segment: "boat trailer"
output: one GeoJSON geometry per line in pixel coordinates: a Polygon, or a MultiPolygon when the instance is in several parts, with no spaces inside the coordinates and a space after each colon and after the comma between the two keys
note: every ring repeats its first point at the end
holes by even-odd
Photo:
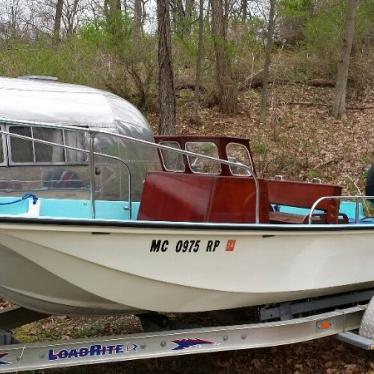
{"type": "Polygon", "coordinates": [[[140,317],[145,326],[152,327],[159,326],[159,331],[114,336],[39,343],[23,344],[15,339],[10,330],[28,323],[48,317],[47,315],[15,307],[0,312],[0,373],[7,373],[23,371],[84,365],[171,356],[266,347],[297,343],[329,336],[334,336],[341,341],[366,350],[374,350],[374,289],[290,303],[283,303],[276,306],[266,306],[258,309],[258,323],[243,323],[223,326],[174,329],[167,329],[167,319],[157,318],[157,314],[140,317]]]}

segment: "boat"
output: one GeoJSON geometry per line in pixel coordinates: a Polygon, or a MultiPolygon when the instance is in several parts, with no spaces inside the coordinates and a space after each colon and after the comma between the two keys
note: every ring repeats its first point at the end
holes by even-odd
{"type": "Polygon", "coordinates": [[[135,107],[115,95],[96,89],[32,77],[17,78],[0,78],[0,296],[28,309],[46,314],[87,315],[153,312],[166,313],[189,313],[240,308],[329,295],[374,287],[374,219],[367,214],[370,196],[342,196],[342,187],[315,181],[309,182],[289,181],[279,176],[270,180],[257,175],[248,140],[230,137],[181,136],[154,136],[146,120],[135,107]]]}

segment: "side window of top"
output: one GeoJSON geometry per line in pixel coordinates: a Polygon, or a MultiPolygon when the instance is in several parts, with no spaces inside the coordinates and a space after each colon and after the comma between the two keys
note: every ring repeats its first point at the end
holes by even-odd
{"type": "MultiPolygon", "coordinates": [[[[30,139],[24,139],[10,135],[10,140],[9,142],[10,146],[11,162],[15,164],[30,163],[46,164],[53,163],[64,163],[65,159],[63,148],[41,143],[30,139]]],[[[63,134],[62,130],[24,126],[9,126],[9,132],[13,134],[20,135],[30,138],[43,140],[59,144],[63,144],[63,134]]]]}
{"type": "MultiPolygon", "coordinates": [[[[84,132],[80,132],[68,130],[63,130],[64,140],[64,144],[68,146],[80,149],[89,149],[89,137],[88,133],[84,132]]],[[[66,163],[71,164],[87,164],[89,157],[87,153],[77,151],[69,149],[65,149],[65,159],[66,163]]]]}
{"type": "Polygon", "coordinates": [[[10,163],[15,164],[27,164],[34,163],[43,165],[54,164],[82,164],[87,163],[87,153],[77,151],[39,142],[36,139],[49,142],[82,149],[86,149],[87,141],[85,133],[42,127],[18,126],[9,126],[9,132],[13,134],[27,137],[31,139],[23,139],[19,137],[9,136],[9,143],[10,163]]]}
{"type": "MultiPolygon", "coordinates": [[[[63,163],[65,160],[64,150],[63,148],[37,142],[34,142],[35,160],[36,163],[63,163]]],[[[35,127],[33,130],[33,138],[48,141],[54,143],[60,144],[64,144],[63,137],[63,131],[61,130],[46,128],[39,128],[35,127]]]]}
{"type": "MultiPolygon", "coordinates": [[[[34,157],[34,151],[33,142],[29,140],[20,138],[13,136],[9,136],[9,142],[11,158],[11,163],[31,163],[35,162],[34,157]]],[[[29,137],[32,137],[31,127],[21,126],[9,126],[9,132],[13,134],[29,137]]]]}
{"type": "MultiPolygon", "coordinates": [[[[180,172],[184,172],[185,170],[185,166],[183,160],[183,155],[179,153],[169,150],[162,149],[160,153],[165,170],[169,171],[180,172]]],[[[161,141],[160,144],[163,145],[173,148],[177,149],[181,149],[181,147],[179,143],[175,141],[161,141]]]]}
{"type": "MultiPolygon", "coordinates": [[[[228,161],[229,161],[244,165],[250,167],[252,170],[252,165],[249,153],[247,148],[242,144],[234,143],[230,143],[226,145],[226,150],[228,161]]],[[[241,176],[250,175],[249,169],[242,167],[238,166],[230,165],[230,170],[233,175],[237,176],[241,176]]]]}

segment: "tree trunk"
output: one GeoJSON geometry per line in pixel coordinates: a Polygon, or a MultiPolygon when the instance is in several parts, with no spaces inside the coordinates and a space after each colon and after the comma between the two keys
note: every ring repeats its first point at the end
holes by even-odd
{"type": "Polygon", "coordinates": [[[135,33],[136,37],[139,37],[142,33],[143,32],[142,25],[142,0],[134,0],[134,15],[135,29],[135,33]]]}
{"type": "Polygon", "coordinates": [[[19,25],[19,16],[18,18],[19,12],[19,7],[13,1],[12,4],[10,7],[10,20],[9,31],[9,35],[11,39],[16,40],[17,38],[18,31],[19,25]]]}
{"type": "Polygon", "coordinates": [[[58,44],[60,40],[60,34],[62,17],[63,7],[63,0],[57,0],[55,12],[54,26],[53,29],[53,44],[58,44]]]}
{"type": "Polygon", "coordinates": [[[223,1],[224,11],[224,18],[223,16],[224,22],[224,33],[225,37],[226,37],[229,24],[229,20],[230,6],[230,0],[225,0],[223,1]]]}
{"type": "Polygon", "coordinates": [[[170,18],[168,1],[162,0],[157,0],[158,38],[158,60],[159,70],[158,74],[159,88],[159,133],[171,135],[176,133],[176,111],[175,94],[173,74],[172,63],[170,18]]]}
{"type": "Polygon", "coordinates": [[[66,35],[69,36],[73,35],[75,31],[77,26],[76,21],[78,10],[79,0],[74,0],[72,6],[68,6],[65,13],[65,16],[63,17],[66,31],[66,35]]]}
{"type": "Polygon", "coordinates": [[[216,66],[216,79],[219,105],[221,110],[225,113],[232,113],[236,111],[237,105],[237,88],[231,78],[231,71],[226,49],[226,38],[224,21],[223,4],[222,0],[211,0],[212,18],[212,31],[214,43],[216,66]]]}
{"type": "Polygon", "coordinates": [[[242,21],[244,22],[249,18],[250,18],[251,13],[250,15],[248,4],[248,0],[242,0],[241,3],[241,9],[242,21]]]}
{"type": "Polygon", "coordinates": [[[270,6],[268,26],[266,42],[265,54],[264,69],[263,68],[262,87],[261,102],[260,111],[260,122],[265,123],[267,111],[268,91],[269,74],[270,70],[272,49],[273,45],[273,39],[275,24],[275,14],[276,0],[270,0],[270,6]]]}
{"type": "Polygon", "coordinates": [[[183,38],[183,25],[185,16],[185,12],[184,7],[182,0],[171,0],[172,16],[173,26],[173,30],[179,37],[183,38]]]}
{"type": "Polygon", "coordinates": [[[356,11],[358,3],[358,0],[347,0],[348,5],[347,9],[346,18],[345,29],[342,44],[340,58],[338,62],[338,68],[336,80],[335,99],[334,98],[333,108],[332,112],[334,117],[340,118],[344,115],[346,107],[346,91],[350,58],[353,40],[354,32],[354,27],[356,11]]]}
{"type": "Polygon", "coordinates": [[[183,0],[172,0],[173,20],[173,24],[174,22],[173,28],[176,33],[181,39],[185,39],[190,36],[191,33],[192,19],[194,3],[194,0],[186,0],[184,5],[183,0]]]}
{"type": "Polygon", "coordinates": [[[123,10],[123,12],[127,17],[128,13],[128,7],[127,0],[123,0],[122,2],[123,8],[122,6],[123,10]]]}
{"type": "Polygon", "coordinates": [[[186,0],[185,16],[184,35],[188,37],[191,35],[192,20],[193,16],[194,0],[186,0]]]}
{"type": "Polygon", "coordinates": [[[116,49],[117,56],[123,56],[123,50],[122,46],[123,38],[122,17],[121,0],[104,0],[104,13],[106,18],[106,22],[109,33],[112,38],[112,42],[116,49]]]}
{"type": "Polygon", "coordinates": [[[199,15],[198,47],[196,63],[196,75],[195,84],[194,101],[193,106],[192,121],[197,124],[198,121],[198,116],[199,100],[201,80],[201,70],[203,51],[203,43],[204,21],[204,0],[200,0],[199,15]]]}

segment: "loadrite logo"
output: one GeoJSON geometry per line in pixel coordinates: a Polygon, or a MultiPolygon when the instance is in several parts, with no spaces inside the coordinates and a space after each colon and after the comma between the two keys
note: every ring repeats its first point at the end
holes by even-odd
{"type": "Polygon", "coordinates": [[[8,362],[4,361],[1,359],[8,355],[8,353],[0,353],[0,365],[6,365],[10,363],[8,362]]]}
{"type": "Polygon", "coordinates": [[[55,351],[51,348],[48,352],[48,360],[51,361],[68,359],[77,358],[97,356],[117,355],[121,354],[125,354],[131,352],[136,352],[138,349],[138,345],[132,343],[128,343],[124,345],[123,344],[113,345],[101,345],[99,344],[86,347],[82,347],[71,349],[63,349],[59,351],[55,351]]]}
{"type": "Polygon", "coordinates": [[[210,344],[214,344],[213,342],[196,338],[187,338],[189,339],[184,339],[174,340],[173,342],[177,344],[177,347],[173,348],[173,350],[181,350],[193,347],[210,344]]]}

